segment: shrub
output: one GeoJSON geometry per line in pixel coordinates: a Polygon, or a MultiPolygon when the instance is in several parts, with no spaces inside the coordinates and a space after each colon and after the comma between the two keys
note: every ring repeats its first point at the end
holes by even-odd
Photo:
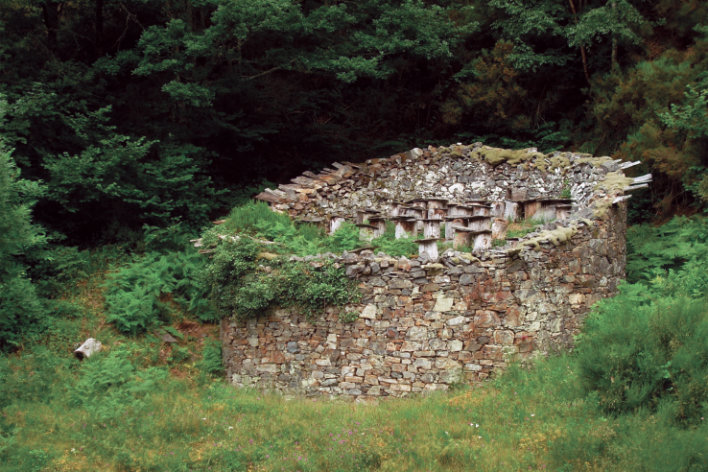
{"type": "Polygon", "coordinates": [[[130,359],[131,351],[131,346],[121,346],[108,353],[99,352],[82,362],[79,377],[69,388],[67,397],[70,405],[83,407],[98,420],[102,421],[119,418],[123,411],[129,408],[139,406],[143,398],[157,388],[157,384],[167,379],[167,372],[161,368],[153,367],[139,371],[130,359]]]}
{"type": "Polygon", "coordinates": [[[27,336],[42,332],[46,327],[46,314],[43,301],[35,294],[35,287],[21,272],[11,277],[3,277],[0,286],[0,351],[11,351],[19,347],[23,339],[27,336]]]}
{"type": "Polygon", "coordinates": [[[328,305],[341,305],[355,299],[357,293],[352,282],[346,276],[343,269],[334,267],[332,263],[320,263],[313,265],[302,262],[279,259],[267,260],[261,251],[267,249],[251,239],[243,237],[237,240],[227,240],[218,246],[206,271],[212,301],[219,317],[229,316],[234,314],[240,318],[253,318],[275,306],[297,306],[311,313],[319,311],[328,305]],[[259,261],[267,261],[267,265],[260,265],[259,261]]]}
{"type": "Polygon", "coordinates": [[[655,410],[660,403],[674,411],[674,419],[682,423],[697,423],[708,401],[708,302],[705,298],[696,300],[685,296],[664,297],[655,301],[647,298],[648,287],[638,284],[623,286],[619,295],[612,299],[604,300],[588,317],[583,335],[579,337],[577,348],[578,364],[587,391],[597,392],[602,406],[609,412],[620,413],[646,408],[655,410]]]}
{"type": "Polygon", "coordinates": [[[389,222],[387,224],[385,233],[372,241],[372,245],[379,250],[394,257],[407,256],[418,253],[418,244],[414,242],[414,238],[395,238],[395,226],[389,222]]]}
{"type": "Polygon", "coordinates": [[[90,256],[88,251],[79,249],[73,246],[65,246],[55,245],[43,250],[38,260],[34,261],[28,271],[29,276],[34,280],[40,294],[47,297],[56,297],[63,291],[70,289],[71,284],[88,275],[90,256]]]}
{"type": "Polygon", "coordinates": [[[198,363],[199,370],[211,376],[218,377],[222,376],[224,369],[222,361],[222,344],[217,340],[209,339],[205,341],[202,352],[202,358],[198,363]]]}
{"type": "Polygon", "coordinates": [[[27,275],[27,259],[32,258],[39,252],[46,242],[42,230],[31,222],[31,207],[35,199],[42,193],[42,189],[35,183],[18,178],[19,172],[9,152],[4,149],[0,142],[0,235],[0,311],[0,351],[8,351],[16,349],[27,334],[39,332],[45,325],[43,318],[46,314],[42,303],[36,293],[35,286],[27,275]]]}
{"type": "Polygon", "coordinates": [[[167,314],[177,306],[185,311],[189,310],[206,322],[214,318],[210,306],[206,303],[207,291],[203,276],[206,261],[193,251],[163,253],[149,253],[122,267],[108,276],[105,286],[107,287],[106,296],[107,317],[121,332],[134,335],[144,332],[152,326],[166,320],[167,314]],[[175,304],[170,304],[169,299],[175,304]]]}
{"type": "Polygon", "coordinates": [[[46,470],[52,458],[47,452],[42,449],[34,449],[18,444],[14,437],[5,437],[0,434],[0,461],[3,465],[3,471],[8,472],[38,472],[46,470]]]}
{"type": "Polygon", "coordinates": [[[671,221],[659,227],[654,227],[648,224],[632,226],[627,233],[627,249],[628,253],[627,272],[628,281],[649,281],[656,277],[665,275],[667,270],[678,270],[688,261],[699,261],[708,259],[708,218],[702,217],[687,218],[683,217],[674,217],[671,221]]]}

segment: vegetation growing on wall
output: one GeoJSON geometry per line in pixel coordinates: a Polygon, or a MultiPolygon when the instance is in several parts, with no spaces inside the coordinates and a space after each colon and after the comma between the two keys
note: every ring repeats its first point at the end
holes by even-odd
{"type": "Polygon", "coordinates": [[[253,202],[234,208],[225,220],[205,233],[201,242],[210,256],[206,279],[212,301],[217,310],[214,319],[234,314],[242,318],[255,317],[273,307],[297,306],[312,314],[329,305],[342,305],[356,300],[357,292],[352,281],[344,274],[344,270],[328,262],[304,262],[300,260],[291,260],[292,256],[305,256],[328,253],[339,253],[365,247],[395,256],[418,254],[418,245],[410,238],[395,239],[393,226],[389,225],[383,235],[371,241],[361,241],[358,227],[346,222],[330,237],[320,228],[311,224],[294,222],[286,215],[274,212],[264,202],[253,202]]]}

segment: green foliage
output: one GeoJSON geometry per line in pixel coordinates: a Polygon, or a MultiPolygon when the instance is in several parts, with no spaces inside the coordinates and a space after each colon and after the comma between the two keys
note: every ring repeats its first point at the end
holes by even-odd
{"type": "Polygon", "coordinates": [[[0,351],[12,350],[18,347],[24,337],[28,334],[42,331],[44,324],[43,316],[45,315],[43,303],[36,293],[35,287],[27,276],[27,259],[38,252],[46,241],[41,229],[31,222],[31,207],[34,201],[41,193],[41,189],[37,184],[18,178],[18,171],[9,153],[0,147],[0,232],[3,236],[0,240],[0,351]]]}
{"type": "MultiPolygon", "coordinates": [[[[360,231],[356,226],[347,222],[343,222],[337,230],[337,231],[325,240],[324,246],[328,251],[337,253],[338,252],[354,250],[362,245],[360,239],[360,231]]],[[[324,251],[316,251],[320,253],[324,251]]]]}
{"type": "Polygon", "coordinates": [[[108,276],[105,285],[107,289],[105,295],[106,299],[107,319],[114,324],[123,333],[136,335],[144,332],[155,325],[166,320],[173,307],[173,303],[183,311],[192,313],[204,321],[214,320],[214,315],[206,300],[206,288],[203,282],[204,259],[194,251],[185,252],[149,253],[122,267],[108,276]]]}
{"type": "Polygon", "coordinates": [[[540,219],[534,218],[527,218],[522,220],[514,222],[510,222],[507,228],[506,237],[509,238],[522,238],[528,234],[536,230],[540,226],[546,223],[546,222],[540,219]]]}
{"type": "Polygon", "coordinates": [[[646,22],[641,13],[629,0],[614,0],[601,4],[594,8],[587,9],[579,18],[576,24],[569,27],[567,34],[569,46],[591,46],[595,43],[611,38],[615,43],[636,45],[642,41],[638,33],[643,26],[647,26],[646,22]]]}
{"type": "Polygon", "coordinates": [[[662,123],[670,130],[674,130],[677,134],[676,140],[680,143],[686,154],[684,167],[688,167],[680,176],[682,180],[684,187],[702,201],[704,206],[708,203],[708,161],[704,157],[708,151],[708,72],[700,75],[697,89],[688,84],[681,104],[671,103],[671,111],[658,115],[662,123]]]}
{"type": "Polygon", "coordinates": [[[91,257],[88,250],[80,250],[74,246],[50,245],[38,253],[39,259],[32,262],[28,272],[30,276],[35,282],[39,294],[46,297],[56,297],[63,291],[83,278],[87,277],[91,262],[91,257]]]}
{"type": "Polygon", "coordinates": [[[395,239],[395,228],[393,224],[389,222],[383,235],[372,240],[371,245],[376,249],[394,257],[409,256],[418,253],[418,244],[414,242],[414,238],[410,237],[395,239]]]}
{"type": "Polygon", "coordinates": [[[602,408],[617,413],[641,409],[660,410],[666,417],[683,424],[697,424],[706,413],[705,408],[708,403],[708,388],[705,380],[708,376],[708,301],[706,297],[708,281],[705,270],[708,254],[706,243],[705,218],[676,218],[662,228],[638,227],[631,237],[629,273],[639,283],[622,285],[619,296],[601,302],[587,319],[585,328],[577,347],[578,361],[586,389],[597,392],[602,408]]]}
{"type": "Polygon", "coordinates": [[[587,319],[584,334],[579,340],[577,348],[579,366],[588,390],[597,391],[601,405],[610,412],[625,412],[645,408],[655,409],[660,405],[673,411],[676,420],[691,423],[699,422],[708,398],[708,389],[704,380],[708,374],[708,346],[705,341],[708,330],[708,303],[704,300],[695,300],[685,297],[677,297],[651,302],[641,293],[646,293],[647,287],[627,286],[616,299],[601,303],[595,312],[587,319]]]}
{"type": "Polygon", "coordinates": [[[506,245],[506,243],[507,243],[505,239],[495,239],[493,240],[492,241],[492,247],[495,248],[501,247],[506,245]]]}
{"type": "Polygon", "coordinates": [[[355,225],[345,222],[332,236],[327,236],[322,229],[314,225],[306,223],[296,223],[284,214],[274,212],[265,202],[250,202],[233,209],[223,224],[210,229],[205,234],[202,242],[206,245],[212,245],[219,241],[219,235],[225,236],[237,233],[260,240],[265,240],[277,243],[265,249],[283,254],[293,254],[302,256],[356,249],[362,245],[359,239],[359,230],[355,225]]]}
{"type": "Polygon", "coordinates": [[[353,323],[359,319],[359,313],[358,313],[354,311],[343,311],[338,314],[338,316],[339,320],[344,323],[353,323]]]}
{"type": "MultiPolygon", "coordinates": [[[[628,281],[633,282],[641,281],[648,282],[667,275],[667,271],[675,272],[681,268],[685,269],[684,275],[693,270],[700,270],[693,265],[699,264],[708,258],[708,219],[697,217],[692,218],[676,217],[662,226],[656,227],[646,224],[634,226],[628,229],[627,242],[628,253],[627,272],[628,281]],[[685,263],[689,266],[684,268],[685,263]]],[[[680,275],[674,274],[675,278],[680,275]]]]}
{"type": "Polygon", "coordinates": [[[52,458],[44,449],[31,449],[18,444],[14,437],[5,437],[0,434],[0,460],[3,464],[3,470],[7,472],[40,472],[46,470],[52,458]]]}
{"type": "Polygon", "coordinates": [[[73,360],[67,356],[60,357],[55,353],[43,346],[34,346],[24,352],[20,362],[10,356],[4,355],[0,358],[0,373],[4,381],[0,384],[0,408],[5,408],[14,402],[24,402],[40,404],[44,404],[64,395],[63,387],[57,379],[57,372],[65,372],[73,360]]]}
{"type": "Polygon", "coordinates": [[[202,357],[197,365],[200,371],[215,377],[220,377],[224,372],[224,367],[222,361],[222,348],[221,343],[217,340],[209,339],[205,341],[202,351],[202,357]]]}
{"type": "MultiPolygon", "coordinates": [[[[363,404],[353,408],[351,402],[285,398],[250,389],[237,389],[206,374],[220,375],[220,344],[216,339],[185,336],[170,327],[163,328],[180,339],[171,359],[164,359],[165,345],[150,335],[131,340],[105,327],[98,333],[105,350],[81,362],[69,355],[73,341],[103,323],[101,312],[61,318],[39,343],[27,343],[20,353],[0,356],[0,454],[3,470],[93,470],[98,463],[105,470],[231,470],[250,467],[268,470],[407,470],[462,471],[473,465],[477,470],[512,470],[703,471],[708,434],[706,415],[706,308],[700,270],[706,259],[696,257],[640,284],[624,285],[619,296],[602,304],[591,317],[590,326],[575,352],[538,360],[523,366],[513,364],[493,380],[475,387],[401,399],[383,404],[363,404]],[[605,376],[592,377],[596,364],[608,366],[605,374],[614,374],[614,383],[605,376]],[[195,364],[176,361],[200,350],[203,358],[195,364]]],[[[92,259],[89,270],[102,272],[106,266],[92,259]]],[[[667,247],[684,236],[673,234],[663,239],[667,247]]],[[[296,269],[274,265],[270,273],[296,269]]],[[[115,259],[115,254],[107,252],[98,259],[115,259]]],[[[265,269],[272,261],[255,259],[265,269]]],[[[691,219],[684,226],[697,225],[691,219]]]]}
{"type": "Polygon", "coordinates": [[[97,353],[86,360],[82,363],[79,377],[68,390],[67,397],[69,404],[73,406],[82,406],[96,421],[118,420],[127,409],[140,406],[145,396],[155,389],[157,384],[167,378],[167,372],[163,369],[154,367],[138,371],[130,358],[132,350],[128,347],[119,347],[108,353],[97,353]]]}
{"type": "Polygon", "coordinates": [[[559,196],[559,198],[564,199],[571,199],[572,195],[570,182],[566,180],[567,181],[564,181],[563,187],[559,196]]]}
{"type": "Polygon", "coordinates": [[[250,235],[257,235],[262,228],[284,227],[291,226],[292,221],[286,214],[274,212],[267,203],[258,201],[250,201],[234,208],[226,219],[224,223],[215,229],[222,232],[243,232],[250,235]]]}
{"type": "Polygon", "coordinates": [[[243,237],[237,240],[223,242],[217,246],[207,270],[207,280],[211,290],[211,298],[219,317],[229,316],[233,314],[241,318],[250,318],[258,316],[275,306],[287,307],[296,306],[310,313],[318,312],[328,305],[341,305],[352,301],[357,297],[353,282],[346,277],[342,268],[337,268],[331,263],[323,263],[315,265],[278,259],[267,261],[259,258],[265,248],[255,241],[248,238],[243,237]]]}

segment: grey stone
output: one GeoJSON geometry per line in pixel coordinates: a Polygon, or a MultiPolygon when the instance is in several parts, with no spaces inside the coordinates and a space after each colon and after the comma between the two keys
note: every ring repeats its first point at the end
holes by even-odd
{"type": "Polygon", "coordinates": [[[454,327],[455,326],[459,326],[464,324],[468,322],[470,320],[466,317],[462,316],[458,316],[447,320],[447,325],[454,327]]]}

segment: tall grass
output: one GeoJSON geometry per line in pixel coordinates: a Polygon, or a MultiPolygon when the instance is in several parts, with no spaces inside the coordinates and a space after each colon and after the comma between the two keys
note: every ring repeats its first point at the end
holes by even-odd
{"type": "Polygon", "coordinates": [[[100,301],[105,291],[101,274],[92,274],[67,295],[66,303],[75,305],[74,315],[53,320],[49,334],[30,345],[21,353],[0,356],[0,471],[126,471],[130,470],[211,471],[529,471],[704,471],[708,462],[708,425],[705,421],[708,349],[703,284],[706,259],[695,259],[653,271],[653,279],[623,286],[620,295],[599,305],[590,317],[575,352],[538,361],[530,366],[511,365],[503,375],[482,385],[429,396],[359,403],[321,398],[291,398],[245,389],[237,390],[223,382],[216,328],[172,316],[162,329],[174,334],[174,342],[164,342],[155,330],[129,339],[108,324],[100,301]],[[71,356],[72,343],[93,334],[106,344],[106,350],[82,362],[71,356]]]}

